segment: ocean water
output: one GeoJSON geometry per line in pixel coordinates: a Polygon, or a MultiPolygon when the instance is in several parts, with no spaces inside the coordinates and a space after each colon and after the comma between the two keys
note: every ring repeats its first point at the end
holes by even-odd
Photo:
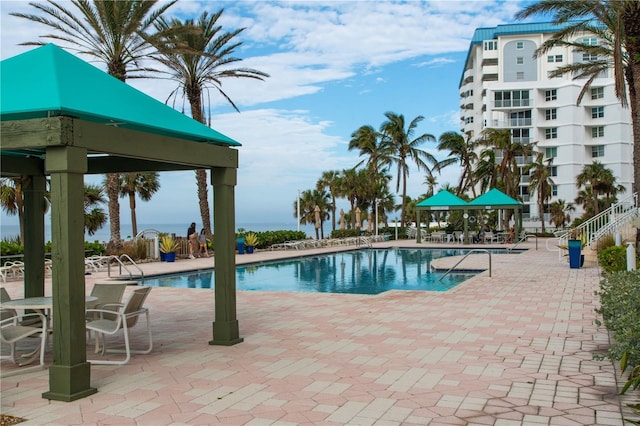
{"type": "MultiPolygon", "coordinates": [[[[236,229],[242,228],[246,231],[252,231],[259,232],[283,230],[297,230],[297,223],[242,223],[236,224],[236,229]]],[[[190,223],[165,223],[163,224],[138,224],[138,232],[151,229],[179,236],[185,236],[190,223]]],[[[9,239],[19,236],[19,225],[10,225],[2,223],[0,226],[0,240],[9,239]]],[[[96,241],[105,242],[109,240],[110,234],[109,226],[107,225],[92,235],[85,234],[85,241],[96,241]]],[[[121,224],[121,238],[127,240],[133,238],[132,229],[131,224],[121,224]]],[[[315,228],[311,225],[304,225],[300,224],[300,230],[306,233],[307,237],[315,238],[315,228]]],[[[51,231],[49,223],[45,223],[45,241],[51,241],[51,231]]],[[[330,235],[331,229],[330,223],[325,223],[324,231],[326,236],[330,235]]],[[[202,228],[198,226],[198,231],[202,228]]]]}

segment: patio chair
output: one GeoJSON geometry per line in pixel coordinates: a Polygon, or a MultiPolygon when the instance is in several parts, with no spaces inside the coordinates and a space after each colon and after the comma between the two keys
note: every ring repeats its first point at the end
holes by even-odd
{"type": "Polygon", "coordinates": [[[149,311],[143,305],[152,287],[139,287],[134,290],[125,304],[103,304],[100,309],[87,309],[87,316],[91,317],[94,313],[99,315],[96,319],[89,320],[86,325],[87,330],[96,333],[96,338],[102,340],[102,354],[110,353],[125,353],[125,358],[122,360],[87,360],[94,364],[104,364],[123,365],[129,362],[132,353],[137,354],[147,354],[151,352],[152,348],[152,338],[149,311]],[[132,350],[130,343],[130,330],[137,324],[139,317],[144,314],[146,316],[146,320],[149,345],[147,349],[141,350],[132,350]],[[114,335],[121,330],[123,331],[124,339],[124,349],[106,349],[106,335],[114,335]],[[115,306],[117,310],[109,310],[115,306]]]}
{"type": "Polygon", "coordinates": [[[46,348],[47,332],[47,322],[43,314],[39,313],[30,313],[21,316],[17,315],[0,320],[0,341],[10,346],[10,355],[0,355],[0,359],[9,359],[14,363],[20,366],[28,364],[34,361],[39,352],[40,358],[40,365],[44,366],[44,356],[46,348]],[[29,353],[18,356],[17,344],[25,339],[39,335],[40,341],[38,349],[34,350],[31,348],[29,353]],[[30,322],[35,325],[22,325],[30,322]]]}
{"type": "MultiPolygon", "coordinates": [[[[8,308],[0,308],[0,320],[5,320],[5,319],[14,317],[18,314],[14,309],[8,308]]],[[[7,291],[4,287],[0,287],[0,304],[11,300],[11,298],[7,291]]]]}
{"type": "Polygon", "coordinates": [[[105,305],[113,305],[110,310],[117,310],[117,305],[121,303],[124,292],[127,286],[127,282],[96,282],[92,288],[90,295],[99,298],[94,302],[87,303],[87,309],[98,309],[105,305]]]}

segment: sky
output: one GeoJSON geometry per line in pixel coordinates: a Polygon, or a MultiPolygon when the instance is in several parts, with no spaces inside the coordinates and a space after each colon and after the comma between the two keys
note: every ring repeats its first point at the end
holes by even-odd
{"type": "MultiPolygon", "coordinates": [[[[476,28],[514,22],[513,16],[527,2],[494,0],[438,1],[335,1],[331,0],[279,1],[240,0],[236,1],[199,1],[181,0],[168,10],[168,18],[195,19],[206,9],[210,14],[225,9],[219,21],[225,31],[246,28],[235,40],[243,42],[234,55],[244,60],[234,65],[261,70],[271,76],[263,81],[233,78],[223,82],[223,89],[240,109],[240,114],[213,89],[205,101],[210,108],[211,127],[241,143],[236,191],[236,226],[252,223],[296,223],[295,207],[298,191],[313,190],[323,171],[353,168],[361,159],[357,152],[347,150],[351,134],[364,124],[379,129],[388,111],[404,115],[407,123],[419,116],[425,117],[414,134],[428,133],[437,138],[446,131],[459,131],[459,100],[458,87],[470,41],[476,28]]],[[[175,223],[200,222],[195,175],[190,172],[160,173],[160,191],[149,202],[137,201],[137,223],[175,223]]],[[[46,26],[11,16],[10,12],[37,13],[27,1],[4,1],[0,1],[0,59],[5,59],[34,48],[20,45],[50,32],[46,26]]],[[[126,83],[164,103],[177,84],[165,79],[130,79],[126,83]]],[[[407,195],[417,198],[426,192],[425,175],[411,164],[407,195]]],[[[451,166],[436,176],[438,184],[458,184],[459,167],[451,166]]],[[[131,223],[127,200],[121,199],[121,222],[131,223]]],[[[437,151],[435,142],[420,146],[441,160],[447,153],[437,151]]],[[[17,216],[8,216],[3,212],[0,217],[4,224],[17,224],[17,216]]],[[[169,103],[181,111],[186,102],[181,97],[169,103]]],[[[85,183],[101,183],[103,176],[87,176],[85,183]]],[[[339,200],[338,209],[348,210],[347,200],[339,200]]],[[[106,67],[86,57],[79,56],[101,69],[106,67]]],[[[395,168],[391,190],[395,191],[395,168]]],[[[69,8],[73,7],[68,1],[60,0],[69,8]]]]}

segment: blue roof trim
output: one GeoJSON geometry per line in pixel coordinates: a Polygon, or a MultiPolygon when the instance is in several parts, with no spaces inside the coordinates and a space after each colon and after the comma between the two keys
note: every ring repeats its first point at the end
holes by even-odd
{"type": "Polygon", "coordinates": [[[522,34],[553,33],[575,23],[576,22],[569,22],[562,25],[558,25],[551,22],[544,22],[542,23],[501,24],[495,27],[489,27],[477,28],[474,32],[464,63],[464,66],[460,80],[459,87],[460,88],[464,79],[464,74],[466,70],[466,65],[469,59],[473,46],[481,43],[486,40],[491,40],[496,39],[500,36],[522,34]]]}

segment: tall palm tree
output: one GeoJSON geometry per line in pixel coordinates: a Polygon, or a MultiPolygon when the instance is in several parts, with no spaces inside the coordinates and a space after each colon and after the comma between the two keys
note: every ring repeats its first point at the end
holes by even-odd
{"type": "Polygon", "coordinates": [[[323,172],[321,177],[318,181],[316,185],[316,189],[321,190],[328,189],[331,200],[331,208],[332,226],[332,230],[336,230],[336,198],[339,192],[340,176],[340,171],[334,170],[323,172]]]}
{"type": "Polygon", "coordinates": [[[524,168],[524,172],[529,174],[530,178],[529,185],[530,192],[536,191],[537,195],[538,208],[541,222],[541,227],[542,233],[545,233],[545,229],[544,206],[551,196],[552,192],[553,182],[551,178],[551,166],[552,158],[545,160],[544,153],[538,153],[535,160],[524,168]]]}
{"type": "MultiPolygon", "coordinates": [[[[634,175],[634,191],[640,191],[640,2],[636,0],[588,0],[576,1],[554,0],[541,0],[526,7],[515,16],[519,19],[535,15],[553,16],[553,23],[565,26],[560,30],[538,50],[538,54],[542,54],[557,45],[569,46],[580,52],[596,54],[597,60],[557,68],[556,74],[571,72],[577,78],[587,78],[579,96],[578,103],[596,77],[603,71],[613,66],[616,95],[623,106],[630,105],[631,109],[634,144],[633,153],[634,175]],[[595,47],[571,39],[578,33],[584,31],[596,34],[601,42],[595,47]],[[627,91],[630,95],[627,103],[627,91]]],[[[640,227],[635,238],[640,244],[640,227]]]]}
{"type": "Polygon", "coordinates": [[[366,125],[361,127],[351,134],[351,139],[348,146],[349,150],[358,149],[361,157],[363,156],[367,157],[354,166],[356,168],[364,164],[372,176],[383,168],[388,167],[390,163],[389,152],[384,152],[388,148],[382,144],[382,135],[376,131],[372,126],[366,125]]]}
{"type": "Polygon", "coordinates": [[[492,148],[488,148],[481,151],[479,158],[474,170],[474,176],[479,185],[481,193],[486,192],[492,188],[503,187],[500,183],[499,166],[496,162],[496,157],[495,152],[492,148]]]}
{"type": "Polygon", "coordinates": [[[156,192],[160,189],[159,176],[157,172],[131,172],[120,175],[120,195],[129,198],[129,203],[131,214],[132,232],[134,236],[138,233],[137,227],[136,206],[136,194],[144,201],[149,201],[156,192]]]}
{"type": "Polygon", "coordinates": [[[380,126],[380,132],[383,136],[383,145],[390,154],[390,162],[397,165],[397,176],[396,193],[398,192],[402,181],[402,191],[401,220],[404,225],[405,222],[406,192],[407,181],[409,174],[409,160],[412,160],[417,166],[418,170],[424,170],[428,176],[432,174],[432,170],[427,163],[430,163],[433,167],[437,169],[438,161],[433,155],[419,148],[419,146],[426,142],[435,142],[435,136],[425,133],[418,136],[414,137],[418,124],[425,118],[419,115],[406,125],[405,119],[403,115],[390,112],[384,114],[388,119],[380,126]]]}
{"type": "Polygon", "coordinates": [[[439,161],[439,169],[449,166],[459,164],[462,169],[459,183],[457,188],[456,195],[459,195],[471,189],[474,198],[477,196],[473,168],[477,161],[478,157],[475,151],[476,143],[472,142],[469,135],[465,141],[465,138],[457,132],[444,132],[440,137],[437,150],[449,150],[449,158],[439,161]]]}
{"type": "MultiPolygon", "coordinates": [[[[228,101],[235,110],[239,112],[237,106],[222,88],[222,80],[228,78],[246,78],[262,80],[270,75],[252,68],[232,68],[233,64],[243,60],[233,55],[243,43],[234,39],[246,29],[244,27],[225,33],[218,21],[223,12],[223,8],[214,14],[204,11],[197,20],[188,19],[183,22],[175,18],[169,21],[162,17],[155,22],[156,32],[162,36],[154,38],[154,44],[159,52],[152,57],[170,70],[170,78],[179,84],[169,97],[176,96],[180,93],[187,98],[190,106],[192,118],[202,123],[207,124],[203,100],[209,89],[213,88],[228,101]]],[[[206,169],[195,170],[199,205],[203,227],[207,235],[211,235],[211,224],[206,169]]]]}
{"type": "MultiPolygon", "coordinates": [[[[161,15],[178,0],[173,0],[160,5],[154,10],[157,0],[70,0],[75,10],[65,7],[67,2],[61,3],[50,0],[45,3],[28,3],[43,14],[10,13],[11,15],[42,24],[55,32],[40,37],[63,42],[70,49],[94,58],[106,65],[108,73],[124,82],[128,78],[140,77],[152,70],[143,66],[143,60],[150,52],[149,36],[147,32],[161,15]]],[[[118,195],[118,175],[110,172],[107,176],[106,190],[109,201],[110,245],[117,247],[121,244],[120,233],[120,209],[118,195]]],[[[22,43],[24,45],[44,45],[44,41],[22,43]]]]}
{"type": "Polygon", "coordinates": [[[84,228],[86,233],[93,236],[107,221],[107,217],[101,205],[107,202],[107,200],[104,195],[103,185],[85,184],[84,187],[84,228]]]}

